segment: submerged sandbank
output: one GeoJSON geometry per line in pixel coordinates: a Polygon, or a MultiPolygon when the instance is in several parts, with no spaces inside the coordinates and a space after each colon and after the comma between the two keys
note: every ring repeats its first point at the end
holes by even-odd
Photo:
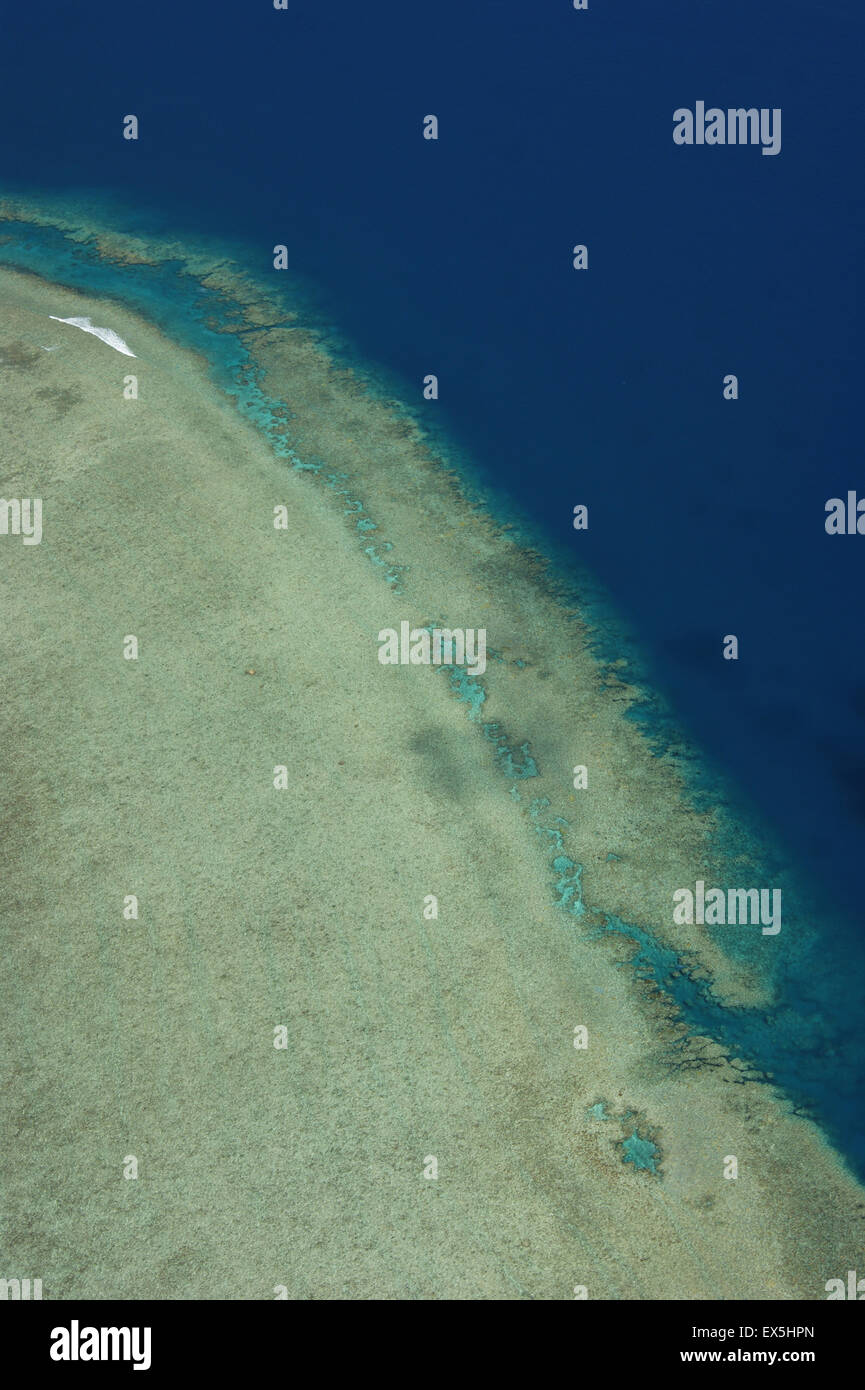
{"type": "Polygon", "coordinates": [[[672,924],[671,893],[714,869],[716,818],[689,805],[674,765],[656,756],[625,711],[639,692],[595,661],[584,616],[557,594],[542,565],[465,497],[412,420],[377,398],[295,324],[254,331],[275,318],[263,292],[225,265],[205,281],[235,299],[256,376],[257,430],[216,389],[203,362],[128,308],[2,271],[3,496],[43,498],[45,536],[37,548],[3,536],[7,746],[17,749],[4,799],[7,834],[5,985],[16,1162],[5,1188],[4,1264],[44,1280],[47,1297],[271,1297],[279,1284],[293,1297],[570,1297],[579,1285],[593,1298],[825,1298],[824,1283],[856,1265],[861,1191],[816,1128],[717,1044],[689,1037],[668,996],[630,970],[633,940],[602,928],[612,920],[641,924],[731,1005],[772,1007],[770,971],[728,958],[704,929],[672,924]],[[493,657],[479,685],[428,667],[381,667],[376,634],[403,621],[486,629],[493,657]],[[106,323],[138,352],[133,365],[82,333],[49,355],[37,345],[49,312],[106,323]],[[589,788],[572,789],[576,763],[589,767],[589,788]],[[139,898],[139,920],[122,917],[127,894],[139,898]],[[128,634],[139,637],[138,660],[123,659],[128,634]],[[123,396],[127,373],[138,375],[138,399],[123,396]],[[287,507],[288,530],[274,529],[274,507],[287,507]],[[139,1178],[123,1179],[127,1156],[138,1157],[139,1178]],[[287,790],[273,787],[274,767],[288,768],[287,790]],[[576,1027],[588,1028],[588,1049],[573,1047],[576,1027]],[[740,1177],[723,1178],[731,1154],[740,1177]]]}

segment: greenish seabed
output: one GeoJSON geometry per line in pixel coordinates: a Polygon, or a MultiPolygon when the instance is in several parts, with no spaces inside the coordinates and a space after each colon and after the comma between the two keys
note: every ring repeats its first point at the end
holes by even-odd
{"type": "MultiPolygon", "coordinates": [[[[7,403],[4,489],[42,487],[48,520],[44,561],[16,552],[6,597],[13,628],[4,653],[20,690],[53,658],[56,674],[35,702],[8,806],[39,832],[20,844],[22,874],[41,883],[7,905],[19,929],[9,963],[25,986],[13,1015],[26,1140],[29,1051],[40,1030],[41,989],[69,1013],[70,1095],[45,1058],[35,1062],[40,1127],[78,1166],[61,1212],[50,1195],[48,1152],[7,1191],[7,1210],[37,1212],[37,1242],[19,1225],[8,1244],[17,1259],[54,1261],[54,1287],[83,1296],[268,1297],[270,1283],[289,1282],[292,1297],[565,1297],[576,1280],[598,1297],[811,1297],[854,1256],[845,1231],[860,1190],[824,1137],[796,1108],[796,1053],[777,1044],[801,1020],[774,1005],[778,942],[672,929],[669,889],[696,880],[779,881],[778,852],[684,740],[639,677],[639,654],[587,576],[569,590],[523,526],[503,526],[408,408],[394,410],[369,367],[358,373],[273,290],[233,260],[75,225],[74,208],[44,212],[6,202],[0,261],[21,273],[2,276],[22,365],[7,403]],[[492,646],[484,679],[457,665],[390,675],[374,665],[375,633],[397,613],[424,627],[487,625],[492,646]],[[53,295],[71,315],[79,299],[141,350],[135,424],[112,385],[129,366],[80,333],[45,360],[28,354],[53,295]],[[164,1200],[110,1187],[108,1170],[138,1143],[164,1178],[164,1200]],[[123,954],[107,904],[143,876],[150,883],[142,932],[123,954]],[[62,445],[52,418],[32,418],[27,372],[69,403],[74,430],[62,445]],[[115,626],[146,631],[136,680],[104,665],[115,626]],[[287,1122],[260,1038],[288,1019],[287,1122]],[[268,765],[286,762],[302,791],[284,823],[267,793],[268,765]],[[301,544],[277,552],[261,518],[286,495],[301,544]],[[120,1233],[105,1266],[82,1256],[95,1241],[92,1202],[120,1233]],[[35,791],[47,755],[70,779],[42,808],[35,791]],[[570,794],[572,762],[603,769],[583,803],[570,794]],[[68,595],[85,659],[59,640],[68,595]],[[722,1157],[741,1149],[746,1181],[724,1182],[722,1157]],[[567,1045],[574,1021],[590,1028],[585,1058],[567,1045]],[[442,883],[440,920],[423,920],[420,905],[442,883]],[[65,1138],[70,1102],[88,1116],[81,1135],[65,1138]],[[200,779],[215,765],[222,794],[202,799],[200,779]],[[93,1020],[77,1014],[82,959],[93,1020]],[[104,741],[106,771],[93,768],[86,739],[104,741]],[[440,1147],[442,1178],[416,1176],[440,1147]],[[52,720],[63,698],[71,727],[60,734],[52,720]],[[644,1210],[645,1183],[655,1184],[660,1205],[644,1210]],[[152,1132],[132,1139],[137,1112],[152,1132]],[[118,1077],[97,1085],[113,1056],[118,1077]]],[[[807,890],[785,873],[785,948],[809,959],[807,890]]]]}

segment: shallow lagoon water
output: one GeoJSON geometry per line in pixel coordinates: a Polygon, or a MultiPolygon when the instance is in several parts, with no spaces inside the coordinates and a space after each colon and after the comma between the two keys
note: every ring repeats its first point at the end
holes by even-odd
{"type": "MultiPolygon", "coordinates": [[[[447,686],[462,718],[478,728],[507,803],[525,819],[531,841],[541,846],[547,865],[548,900],[556,915],[553,931],[569,933],[578,922],[591,941],[612,935],[628,948],[614,968],[655,985],[676,1005],[688,1029],[672,1039],[672,1065],[703,1066],[687,1040],[709,1038],[748,1063],[744,1074],[774,1075],[798,1108],[810,1105],[852,1162],[862,1163],[862,1137],[851,1130],[853,1077],[861,1072],[862,1054],[856,1033],[824,1007],[839,979],[821,944],[821,929],[831,941],[832,926],[812,927],[801,906],[807,890],[786,887],[784,957],[745,933],[723,937],[725,952],[752,977],[749,988],[773,997],[750,1007],[713,981],[704,964],[708,941],[691,951],[666,944],[661,922],[630,921],[583,894],[585,866],[569,847],[581,838],[578,806],[564,816],[548,794],[532,795],[532,783],[548,774],[547,760],[514,717],[500,719],[492,677],[474,680],[463,670],[449,669],[433,678],[447,686]],[[831,1076],[827,1075],[826,1055],[834,1054],[831,1076]],[[813,1035],[818,1014],[822,1019],[819,1039],[813,1035]]],[[[317,451],[313,422],[327,419],[322,407],[271,393],[268,382],[276,375],[255,317],[244,317],[243,293],[237,289],[238,267],[222,270],[226,283],[220,290],[204,288],[197,276],[207,275],[207,264],[176,256],[151,248],[156,266],[107,259],[105,236],[75,245],[53,228],[11,221],[6,224],[11,240],[0,244],[1,261],[135,309],[205,360],[211,379],[267,441],[268,448],[295,473],[312,478],[341,513],[357,550],[393,599],[401,597],[417,569],[411,549],[389,539],[392,530],[364,500],[362,460],[349,470],[317,451]]],[[[671,757],[671,718],[636,680],[640,656],[600,592],[586,579],[583,592],[576,595],[554,571],[545,580],[564,607],[581,604],[588,631],[585,644],[598,660],[606,646],[608,675],[599,683],[601,691],[622,688],[624,656],[630,691],[624,717],[650,739],[658,762],[674,762],[695,821],[733,800],[721,782],[686,744],[684,758],[671,757]]],[[[758,882],[755,872],[775,872],[780,854],[757,829],[728,812],[713,827],[710,850],[717,863],[738,858],[742,882],[758,882]]],[[[643,1118],[611,1140],[620,1165],[638,1169],[645,1180],[660,1179],[665,1167],[643,1118]]],[[[492,664],[495,676],[519,679],[537,669],[539,660],[560,661],[556,638],[539,630],[531,636],[532,656],[505,649],[492,664]]],[[[630,862],[629,836],[623,832],[605,851],[602,859],[608,875],[630,862]]],[[[467,519],[481,510],[476,496],[465,502],[467,519]]],[[[206,973],[206,958],[192,936],[190,947],[206,973]]],[[[566,952],[576,964],[576,940],[569,943],[566,952]]],[[[459,621],[451,612],[434,618],[459,621]]]]}
{"type": "MultiPolygon", "coordinates": [[[[283,400],[268,397],[259,385],[253,355],[231,326],[239,326],[237,303],[190,275],[188,261],[180,257],[142,265],[106,260],[89,241],[74,242],[53,226],[15,221],[13,239],[3,247],[3,261],[65,284],[127,301],[180,342],[204,356],[215,381],[266,436],[275,452],[300,470],[319,474],[328,488],[345,496],[359,533],[375,532],[376,522],[363,514],[363,501],[349,498],[324,460],[304,459],[285,441],[283,400]]],[[[839,1102],[845,1092],[855,1097],[855,1079],[865,1074],[865,1047],[841,1019],[831,1023],[839,986],[833,970],[815,968],[814,955],[820,948],[812,933],[790,955],[802,963],[798,973],[787,956],[789,1004],[782,1015],[770,1019],[718,1006],[681,970],[682,962],[661,947],[639,924],[629,924],[608,917],[604,929],[623,933],[639,944],[634,967],[646,970],[673,995],[694,1031],[719,1037],[792,1090],[799,1102],[819,1101],[826,1048],[835,1051],[845,1072],[844,1082],[827,1086],[826,1119],[857,1165],[865,1165],[865,1131],[850,1128],[859,1107],[839,1102]],[[806,1044],[818,1013],[825,1020],[811,1048],[806,1044]],[[811,1073],[809,1086],[802,1087],[802,1063],[811,1073]]],[[[578,600],[594,616],[592,647],[600,661],[626,663],[642,675],[642,697],[626,710],[661,756],[674,746],[685,754],[688,794],[696,811],[731,800],[739,819],[718,855],[739,849],[731,836],[747,834],[740,823],[748,814],[744,801],[705,756],[693,756],[672,713],[646,684],[646,657],[599,585],[585,575],[578,600]]],[[[484,736],[494,742],[496,760],[506,778],[518,782],[536,773],[527,743],[512,751],[496,725],[484,724],[484,736]]],[[[554,860],[556,901],[568,911],[582,912],[578,866],[560,856],[554,860]]],[[[457,698],[467,704],[469,718],[478,719],[484,695],[483,682],[456,668],[444,671],[457,698]]],[[[865,952],[842,915],[832,925],[830,946],[865,965],[865,952]]],[[[343,338],[336,356],[358,367],[365,382],[374,385],[381,374],[386,389],[394,382],[369,363],[357,363],[343,338]]],[[[763,832],[757,844],[769,872],[781,869],[783,849],[763,832]]],[[[398,587],[399,563],[389,564],[374,544],[363,548],[372,562],[383,569],[385,582],[398,587]]],[[[725,932],[723,944],[728,951],[749,951],[751,932],[725,932]]],[[[516,514],[504,497],[494,498],[513,526],[516,514]]],[[[566,592],[572,581],[564,565],[556,579],[566,592]]],[[[559,832],[536,826],[539,834],[559,843],[559,832]]],[[[528,544],[540,541],[522,516],[528,544]]],[[[321,321],[312,320],[316,334],[326,333],[321,321]]],[[[788,933],[796,929],[795,914],[786,923],[788,933]]],[[[290,296],[286,296],[286,314],[295,313],[290,296]]],[[[452,450],[466,466],[464,451],[452,450]]]]}

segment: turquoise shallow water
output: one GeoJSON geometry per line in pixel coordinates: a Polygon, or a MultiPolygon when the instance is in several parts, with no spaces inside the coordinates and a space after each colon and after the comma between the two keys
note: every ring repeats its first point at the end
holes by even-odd
{"type": "MultiPolygon", "coordinates": [[[[865,977],[865,954],[849,924],[821,919],[802,907],[802,897],[785,888],[783,943],[760,941],[751,928],[725,930],[723,947],[771,977],[778,1001],[771,1013],[727,1006],[690,973],[688,963],[641,926],[604,913],[602,931],[617,933],[636,947],[629,967],[673,997],[691,1033],[712,1037],[783,1087],[796,1107],[812,1112],[861,1174],[865,1176],[865,1137],[857,1098],[865,1075],[865,1050],[858,1025],[864,1000],[850,990],[849,979],[865,977]]],[[[115,265],[100,259],[91,243],[75,244],[53,229],[16,224],[13,242],[0,245],[1,262],[93,294],[116,298],[158,324],[170,336],[207,359],[214,380],[292,468],[316,474],[323,486],[342,499],[345,513],[354,519],[359,545],[386,583],[398,592],[401,572],[411,556],[391,556],[387,544],[376,542],[377,524],[343,474],[330,470],[326,459],[305,456],[301,441],[287,443],[278,413],[284,404],[262,391],[255,363],[240,334],[214,331],[207,322],[238,327],[236,306],[186,273],[181,260],[153,266],[115,265]]],[[[548,802],[530,794],[537,767],[532,749],[521,733],[484,720],[484,681],[459,668],[443,668],[442,674],[470,720],[480,724],[502,776],[503,792],[522,805],[549,858],[550,896],[561,908],[563,924],[603,905],[583,902],[582,865],[564,853],[565,820],[547,817],[548,802]]],[[[650,693],[629,712],[660,757],[674,757],[696,811],[731,803],[731,791],[717,772],[686,744],[671,713],[650,693]]],[[[629,678],[644,670],[643,656],[602,593],[586,575],[574,596],[571,577],[562,574],[561,583],[593,624],[595,654],[602,665],[627,658],[629,678]]],[[[764,882],[777,882],[784,869],[784,853],[752,829],[740,805],[717,852],[719,861],[734,854],[758,855],[764,882]]],[[[656,1172],[658,1154],[651,1141],[635,1132],[623,1145],[623,1161],[656,1172]]],[[[365,376],[375,378],[374,368],[361,363],[365,376]]]]}

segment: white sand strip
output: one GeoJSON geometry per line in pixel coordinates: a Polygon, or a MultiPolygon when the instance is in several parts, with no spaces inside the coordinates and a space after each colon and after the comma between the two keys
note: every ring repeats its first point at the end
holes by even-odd
{"type": "Polygon", "coordinates": [[[121,337],[110,329],[94,326],[89,317],[77,317],[63,318],[53,315],[48,316],[53,320],[75,326],[90,334],[94,335],[119,352],[130,357],[136,356],[121,337]]]}

